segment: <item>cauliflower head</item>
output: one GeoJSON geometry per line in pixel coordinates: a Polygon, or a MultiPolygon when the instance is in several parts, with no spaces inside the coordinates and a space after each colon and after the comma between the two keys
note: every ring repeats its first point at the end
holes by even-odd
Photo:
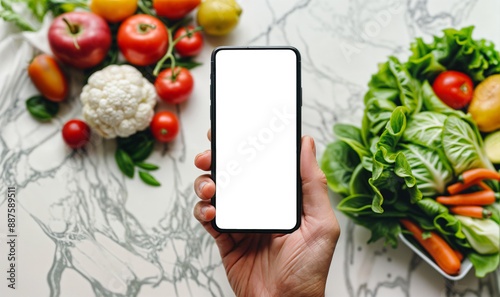
{"type": "Polygon", "coordinates": [[[126,137],[131,135],[148,127],[154,114],[154,107],[157,101],[157,98],[154,86],[148,81],[142,75],[138,70],[131,66],[127,65],[110,65],[103,69],[94,73],[89,77],[88,82],[83,88],[80,98],[83,105],[83,116],[90,126],[99,134],[105,138],[126,137]]]}

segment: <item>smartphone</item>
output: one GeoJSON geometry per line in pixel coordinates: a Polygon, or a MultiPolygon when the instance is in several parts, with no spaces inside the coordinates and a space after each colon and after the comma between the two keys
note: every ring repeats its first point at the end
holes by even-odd
{"type": "Polygon", "coordinates": [[[211,174],[216,186],[216,190],[212,202],[216,210],[216,215],[212,223],[213,227],[220,232],[290,233],[299,228],[301,219],[301,189],[300,166],[301,120],[301,76],[300,53],[296,48],[288,46],[272,47],[218,47],[213,51],[211,59],[211,138],[212,160],[211,174]]]}

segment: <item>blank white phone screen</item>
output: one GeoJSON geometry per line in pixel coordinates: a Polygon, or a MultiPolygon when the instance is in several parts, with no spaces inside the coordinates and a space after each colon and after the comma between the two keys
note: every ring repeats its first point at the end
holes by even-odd
{"type": "Polygon", "coordinates": [[[218,50],[215,56],[215,112],[216,164],[215,179],[216,189],[215,200],[216,214],[215,223],[220,229],[281,230],[291,230],[297,223],[297,96],[297,55],[292,49],[248,49],[218,50]]]}

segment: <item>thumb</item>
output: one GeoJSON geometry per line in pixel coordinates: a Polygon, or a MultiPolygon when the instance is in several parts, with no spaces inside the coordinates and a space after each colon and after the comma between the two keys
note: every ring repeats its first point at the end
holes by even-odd
{"type": "Polygon", "coordinates": [[[311,136],[304,136],[302,140],[300,162],[300,170],[302,182],[302,200],[303,212],[305,216],[321,217],[330,215],[333,211],[330,204],[328,196],[326,176],[320,168],[316,159],[316,152],[314,140],[311,136]]]}

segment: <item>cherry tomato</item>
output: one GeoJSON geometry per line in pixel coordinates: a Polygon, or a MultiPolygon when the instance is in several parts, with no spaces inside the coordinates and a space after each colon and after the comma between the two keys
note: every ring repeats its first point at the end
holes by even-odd
{"type": "Polygon", "coordinates": [[[62,135],[64,140],[68,146],[74,149],[81,148],[87,144],[90,138],[90,129],[88,125],[84,122],[80,120],[74,119],[67,122],[63,127],[62,131],[62,135]]]}
{"type": "MultiPolygon", "coordinates": [[[[203,39],[201,33],[198,31],[186,36],[181,39],[175,44],[175,48],[179,55],[183,57],[195,56],[201,52],[203,45],[203,39]]],[[[186,28],[181,28],[175,33],[174,40],[194,29],[192,26],[188,26],[186,31],[186,28]]]]}
{"type": "Polygon", "coordinates": [[[91,0],[90,8],[95,14],[99,15],[108,21],[113,23],[122,21],[128,17],[134,14],[137,9],[137,0],[91,0]]]}
{"type": "Polygon", "coordinates": [[[117,38],[118,45],[126,60],[135,65],[144,66],[152,64],[161,59],[166,54],[168,43],[168,36],[167,29],[161,21],[154,17],[147,15],[134,15],[134,16],[127,18],[119,27],[117,38]]]}
{"type": "Polygon", "coordinates": [[[433,89],[436,95],[447,105],[455,109],[461,109],[468,105],[472,99],[473,95],[473,84],[471,79],[465,74],[460,72],[454,71],[445,71],[438,76],[435,80],[433,84],[433,89]]]}
{"type": "Polygon", "coordinates": [[[182,18],[190,12],[200,4],[201,0],[153,0],[153,7],[156,11],[159,16],[163,16],[168,18],[172,20],[177,20],[182,18]]]}
{"type": "Polygon", "coordinates": [[[176,104],[181,103],[187,100],[191,94],[194,86],[194,82],[189,70],[181,67],[176,67],[172,74],[172,69],[170,68],[163,70],[158,76],[155,82],[155,86],[158,96],[164,101],[168,103],[176,104]]]}
{"type": "Polygon", "coordinates": [[[163,111],[155,114],[152,120],[150,125],[153,135],[157,141],[162,142],[169,142],[175,139],[179,131],[179,124],[177,116],[173,112],[163,111]]]}
{"type": "Polygon", "coordinates": [[[49,101],[60,102],[66,98],[68,91],[68,84],[66,79],[58,64],[53,58],[46,54],[41,54],[34,58],[28,67],[28,74],[36,87],[49,101]]]}

